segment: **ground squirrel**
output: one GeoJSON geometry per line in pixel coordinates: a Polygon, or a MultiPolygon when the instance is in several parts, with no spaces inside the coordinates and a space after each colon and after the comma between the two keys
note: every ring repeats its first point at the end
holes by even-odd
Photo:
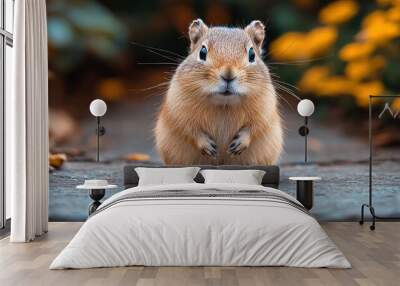
{"type": "Polygon", "coordinates": [[[188,56],[178,67],[171,80],[170,85],[159,113],[155,130],[156,145],[162,160],[167,164],[191,165],[196,164],[227,164],[268,165],[276,163],[282,150],[282,132],[281,121],[277,105],[277,97],[268,68],[261,59],[262,44],[265,36],[264,25],[259,21],[253,21],[245,28],[207,27],[200,18],[189,25],[190,51],[188,56]]]}

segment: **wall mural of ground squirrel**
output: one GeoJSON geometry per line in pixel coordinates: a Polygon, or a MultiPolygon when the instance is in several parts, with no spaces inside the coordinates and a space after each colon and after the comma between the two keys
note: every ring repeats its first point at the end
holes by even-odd
{"type": "Polygon", "coordinates": [[[189,165],[194,164],[222,164],[267,165],[276,163],[282,150],[283,143],[281,121],[278,109],[277,95],[272,82],[269,70],[261,58],[262,46],[265,36],[264,25],[259,21],[253,21],[246,28],[208,27],[200,18],[189,24],[190,52],[186,59],[180,64],[172,78],[158,117],[155,131],[156,145],[160,155],[165,164],[189,165]]]}

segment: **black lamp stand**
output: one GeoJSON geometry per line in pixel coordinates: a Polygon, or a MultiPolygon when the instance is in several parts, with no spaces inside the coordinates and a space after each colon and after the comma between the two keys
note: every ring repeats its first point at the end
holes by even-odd
{"type": "Polygon", "coordinates": [[[100,160],[100,136],[103,136],[106,132],[105,127],[101,125],[100,120],[100,116],[96,117],[97,123],[96,133],[97,137],[97,162],[101,161],[100,160]]]}
{"type": "Polygon", "coordinates": [[[308,145],[307,138],[309,133],[308,122],[308,118],[306,115],[304,118],[305,120],[304,125],[299,128],[299,134],[305,138],[305,163],[307,163],[308,159],[308,145]]]}
{"type": "Polygon", "coordinates": [[[375,223],[377,219],[387,220],[391,220],[395,219],[396,220],[400,219],[399,217],[384,217],[376,215],[375,210],[373,206],[372,195],[372,171],[373,163],[372,165],[373,159],[373,145],[372,122],[372,101],[375,97],[377,99],[400,97],[400,95],[384,96],[380,96],[370,95],[369,98],[369,197],[368,204],[364,203],[361,207],[361,220],[358,222],[362,225],[364,222],[364,209],[366,206],[369,210],[372,217],[372,224],[370,227],[371,230],[375,230],[375,223]]]}
{"type": "Polygon", "coordinates": [[[89,194],[90,198],[94,201],[89,205],[88,213],[89,211],[89,216],[97,210],[97,209],[101,204],[100,200],[104,197],[105,193],[105,189],[91,189],[89,190],[89,194]]]}

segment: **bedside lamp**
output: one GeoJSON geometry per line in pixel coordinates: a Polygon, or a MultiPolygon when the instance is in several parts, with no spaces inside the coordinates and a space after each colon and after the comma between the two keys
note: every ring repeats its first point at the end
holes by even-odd
{"type": "Polygon", "coordinates": [[[297,106],[297,110],[300,116],[304,117],[305,122],[304,125],[299,128],[299,133],[300,135],[305,137],[305,163],[307,163],[308,157],[307,137],[309,133],[308,124],[308,117],[310,117],[314,112],[315,107],[312,101],[307,99],[304,99],[299,102],[297,106]]]}
{"type": "Polygon", "coordinates": [[[97,123],[96,133],[97,137],[97,162],[101,161],[100,160],[99,153],[100,144],[99,143],[99,137],[104,135],[105,133],[105,129],[104,127],[100,125],[100,121],[101,117],[105,114],[107,110],[107,106],[105,102],[100,99],[96,99],[91,102],[90,107],[91,108],[89,108],[92,115],[96,117],[97,123]]]}

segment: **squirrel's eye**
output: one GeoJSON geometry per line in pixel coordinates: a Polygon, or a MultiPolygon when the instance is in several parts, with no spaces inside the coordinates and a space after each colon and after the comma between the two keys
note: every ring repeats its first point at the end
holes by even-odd
{"type": "Polygon", "coordinates": [[[200,60],[205,61],[207,56],[207,48],[203,45],[200,50],[199,55],[200,60]]]}
{"type": "Polygon", "coordinates": [[[255,62],[255,52],[253,48],[254,47],[251,47],[248,52],[248,54],[249,62],[251,63],[255,62]]]}

